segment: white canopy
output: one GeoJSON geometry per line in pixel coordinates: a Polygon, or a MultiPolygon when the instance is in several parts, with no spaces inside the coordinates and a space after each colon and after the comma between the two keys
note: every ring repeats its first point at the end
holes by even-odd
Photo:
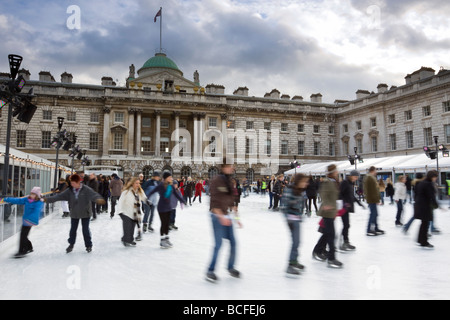
{"type": "MultiPolygon", "coordinates": [[[[366,173],[371,166],[375,166],[379,172],[394,172],[403,173],[426,172],[429,170],[436,169],[436,159],[433,160],[429,158],[424,154],[416,154],[414,155],[398,156],[378,158],[365,158],[363,163],[356,162],[356,170],[362,173],[366,173]]],[[[334,161],[310,163],[305,164],[298,168],[289,170],[285,172],[285,175],[292,175],[296,173],[301,173],[309,175],[322,175],[326,174],[328,165],[335,164],[341,173],[349,172],[355,169],[355,165],[350,164],[349,160],[345,160],[341,161],[334,161]]],[[[438,157],[440,171],[450,171],[450,158],[442,156],[440,152],[438,157]]]]}

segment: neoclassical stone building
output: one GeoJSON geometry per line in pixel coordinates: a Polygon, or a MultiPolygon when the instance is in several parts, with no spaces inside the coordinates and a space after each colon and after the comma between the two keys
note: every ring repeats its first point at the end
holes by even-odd
{"type": "MultiPolygon", "coordinates": [[[[333,104],[323,103],[321,93],[312,94],[307,102],[300,96],[290,97],[274,89],[263,97],[250,97],[248,87],[239,87],[232,94],[226,94],[223,85],[209,84],[202,87],[198,71],[194,73],[192,80],[187,79],[175,63],[163,53],[158,53],[143,64],[136,73],[134,64],[130,68],[125,87],[117,87],[112,78],[104,77],[101,85],[72,84],[72,74],[62,73],[60,82],[56,82],[50,72],[41,72],[38,80],[32,80],[27,70],[20,71],[28,81],[26,87],[34,87],[38,109],[29,125],[13,120],[11,146],[55,161],[55,151],[50,142],[57,131],[57,117],[65,117],[63,128],[77,136],[77,143],[95,165],[107,165],[122,166],[126,177],[143,172],[147,175],[154,170],[170,170],[176,175],[204,177],[214,175],[224,157],[235,163],[237,176],[253,179],[290,169],[289,163],[295,159],[302,163],[345,159],[356,148],[364,158],[424,152],[423,145],[433,145],[433,136],[438,135],[440,143],[450,143],[450,71],[442,69],[437,73],[432,69],[424,67],[406,76],[404,85],[397,87],[380,84],[375,92],[359,89],[353,101],[336,100],[333,104]]],[[[0,121],[1,129],[0,143],[5,143],[6,129],[6,110],[2,110],[0,121]]],[[[60,163],[71,166],[67,152],[60,150],[60,163]]],[[[6,74],[0,74],[0,81],[7,81],[6,74]]],[[[80,161],[75,158],[75,168],[80,168],[80,161]]]]}

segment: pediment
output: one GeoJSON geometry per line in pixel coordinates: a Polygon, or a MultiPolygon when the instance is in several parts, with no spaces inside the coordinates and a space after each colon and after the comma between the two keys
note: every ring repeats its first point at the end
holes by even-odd
{"type": "Polygon", "coordinates": [[[110,128],[111,132],[124,133],[126,133],[128,129],[124,125],[118,124],[119,125],[115,125],[110,128]]]}

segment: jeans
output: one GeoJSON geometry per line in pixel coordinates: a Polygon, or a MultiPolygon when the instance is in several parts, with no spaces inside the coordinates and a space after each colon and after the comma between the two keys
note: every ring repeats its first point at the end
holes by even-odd
{"type": "Polygon", "coordinates": [[[71,218],[71,227],[68,241],[70,245],[74,245],[76,241],[77,231],[79,224],[80,220],[81,220],[83,237],[84,237],[85,246],[88,247],[92,247],[92,242],[91,235],[89,227],[90,218],[82,218],[82,219],[71,218]]]}
{"type": "Polygon", "coordinates": [[[367,230],[367,232],[373,231],[377,231],[378,229],[377,218],[378,214],[377,209],[377,204],[375,203],[370,203],[368,204],[370,212],[370,213],[368,225],[367,230]],[[374,227],[374,228],[371,227],[375,226],[374,227]]]}
{"type": "Polygon", "coordinates": [[[343,235],[344,242],[349,242],[349,233],[350,223],[349,219],[350,215],[348,211],[346,211],[346,213],[341,216],[343,224],[342,237],[343,235]]]}
{"type": "Polygon", "coordinates": [[[385,192],[383,190],[381,193],[380,191],[380,196],[382,204],[384,205],[385,192]]]}
{"type": "Polygon", "coordinates": [[[289,261],[293,262],[297,262],[298,256],[299,256],[298,251],[298,249],[300,241],[300,221],[294,220],[288,220],[288,226],[291,232],[292,244],[291,250],[290,252],[289,261]]]}
{"type": "Polygon", "coordinates": [[[273,192],[269,192],[269,208],[272,208],[273,204],[273,192]]]}
{"type": "Polygon", "coordinates": [[[151,209],[151,205],[150,207],[147,203],[143,202],[142,203],[142,207],[144,214],[143,223],[146,224],[148,223],[148,220],[150,215],[151,209]]]}
{"type": "Polygon", "coordinates": [[[214,234],[215,246],[213,250],[213,255],[212,260],[208,269],[208,272],[212,272],[215,270],[218,254],[222,245],[222,239],[228,239],[230,243],[230,254],[228,262],[228,271],[234,268],[235,259],[236,253],[236,243],[234,235],[233,226],[224,226],[220,223],[219,219],[215,214],[211,213],[211,217],[213,229],[214,234]]]}
{"type": "Polygon", "coordinates": [[[396,222],[400,222],[402,213],[403,211],[403,199],[402,201],[401,199],[397,201],[397,207],[396,222]]]}

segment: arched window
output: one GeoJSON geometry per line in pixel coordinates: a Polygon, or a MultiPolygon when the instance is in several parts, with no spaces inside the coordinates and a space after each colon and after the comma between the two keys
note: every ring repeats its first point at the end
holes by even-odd
{"type": "Polygon", "coordinates": [[[219,169],[216,167],[210,167],[208,171],[208,178],[211,180],[212,179],[219,174],[219,169]]]}
{"type": "Polygon", "coordinates": [[[154,172],[154,168],[151,166],[145,166],[143,169],[143,171],[144,179],[147,180],[151,178],[154,172]]]}
{"type": "Polygon", "coordinates": [[[161,176],[164,172],[171,172],[169,173],[173,174],[173,170],[172,167],[168,166],[164,166],[166,167],[163,167],[161,176]]]}
{"type": "Polygon", "coordinates": [[[246,172],[246,176],[247,180],[251,183],[254,181],[255,174],[254,169],[249,168],[246,172]]]}
{"type": "Polygon", "coordinates": [[[192,174],[192,169],[190,167],[186,166],[181,169],[181,177],[183,177],[187,178],[191,176],[192,174]]]}

